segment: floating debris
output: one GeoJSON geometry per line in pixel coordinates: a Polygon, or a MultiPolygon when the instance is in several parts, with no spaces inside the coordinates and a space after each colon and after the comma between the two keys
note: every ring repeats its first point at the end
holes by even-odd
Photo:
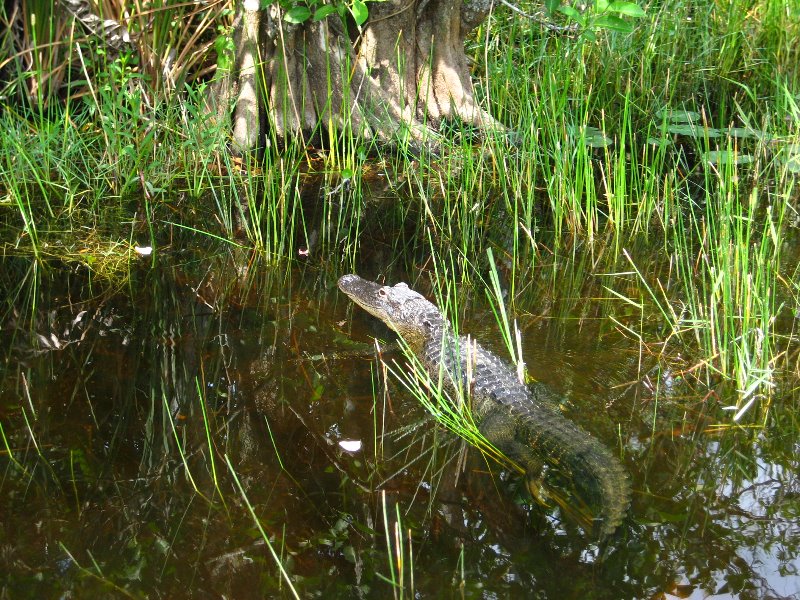
{"type": "Polygon", "coordinates": [[[340,440],[338,443],[341,448],[348,452],[358,452],[362,446],[362,442],[359,440],[340,440]]]}

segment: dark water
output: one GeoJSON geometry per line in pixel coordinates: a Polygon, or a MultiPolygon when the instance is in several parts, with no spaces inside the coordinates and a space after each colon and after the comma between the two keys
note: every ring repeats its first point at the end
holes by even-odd
{"type": "MultiPolygon", "coordinates": [[[[4,362],[0,387],[0,598],[98,597],[229,598],[293,597],[249,510],[248,503],[301,598],[792,598],[800,589],[797,383],[787,376],[777,392],[767,428],[757,434],[714,427],[730,419],[719,407],[731,403],[732,389],[720,382],[698,383],[642,348],[607,317],[634,324],[640,317],[609,306],[601,277],[587,277],[579,260],[564,258],[540,267],[515,306],[530,374],[564,396],[566,413],[622,456],[635,490],[629,517],[606,549],[600,549],[557,510],[531,505],[517,478],[485,462],[428,421],[418,403],[391,378],[385,383],[372,338],[393,339],[384,326],[351,306],[334,284],[346,267],[330,267],[331,256],[309,257],[288,267],[274,267],[224,248],[212,253],[203,240],[186,241],[193,251],[164,250],[153,268],[144,264],[131,272],[128,286],[113,292],[89,286],[84,274],[57,270],[37,292],[36,323],[23,326],[23,316],[9,314],[3,329],[4,362]],[[341,443],[358,441],[361,449],[349,452],[341,443]]],[[[482,290],[463,287],[462,328],[502,356],[505,352],[482,290]]],[[[393,265],[387,280],[406,280],[430,295],[428,271],[393,265]]],[[[380,275],[387,248],[363,248],[358,271],[369,277],[380,275]]],[[[384,359],[401,361],[400,354],[388,349],[384,359]]]]}

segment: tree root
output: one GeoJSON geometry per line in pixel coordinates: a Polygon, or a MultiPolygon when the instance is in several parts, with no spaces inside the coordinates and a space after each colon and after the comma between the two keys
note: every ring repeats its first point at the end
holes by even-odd
{"type": "Polygon", "coordinates": [[[476,102],[464,47],[464,36],[485,18],[491,5],[490,0],[476,0],[464,3],[454,0],[391,0],[370,5],[370,18],[360,31],[347,27],[335,14],[316,22],[309,20],[302,24],[288,24],[276,3],[260,11],[255,0],[247,0],[238,6],[234,37],[236,49],[235,70],[218,78],[212,94],[219,116],[224,117],[229,106],[234,150],[242,154],[274,141],[284,143],[288,138],[332,140],[343,134],[392,143],[400,139],[428,149],[439,145],[437,130],[444,120],[459,120],[482,130],[505,131],[504,127],[476,102]]]}

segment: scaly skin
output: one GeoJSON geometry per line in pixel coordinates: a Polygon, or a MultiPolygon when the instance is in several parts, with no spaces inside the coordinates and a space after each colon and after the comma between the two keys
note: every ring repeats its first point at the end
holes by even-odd
{"type": "Polygon", "coordinates": [[[529,488],[536,495],[544,463],[555,469],[571,483],[578,498],[595,516],[594,532],[601,539],[610,536],[622,522],[630,502],[630,489],[627,476],[619,460],[602,444],[581,428],[564,417],[544,393],[532,390],[520,383],[515,373],[497,357],[466,337],[455,338],[450,325],[436,306],[403,283],[392,286],[382,286],[353,275],[345,275],[338,282],[339,288],[352,300],[401,335],[435,380],[444,372],[450,386],[468,390],[475,422],[486,439],[525,470],[529,488]]]}

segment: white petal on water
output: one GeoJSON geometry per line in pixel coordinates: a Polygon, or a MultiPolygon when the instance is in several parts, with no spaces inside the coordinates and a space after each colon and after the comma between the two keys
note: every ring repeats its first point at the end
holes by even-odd
{"type": "Polygon", "coordinates": [[[362,442],[359,440],[339,440],[339,446],[346,451],[351,452],[356,452],[360,450],[362,446],[362,442]]]}

